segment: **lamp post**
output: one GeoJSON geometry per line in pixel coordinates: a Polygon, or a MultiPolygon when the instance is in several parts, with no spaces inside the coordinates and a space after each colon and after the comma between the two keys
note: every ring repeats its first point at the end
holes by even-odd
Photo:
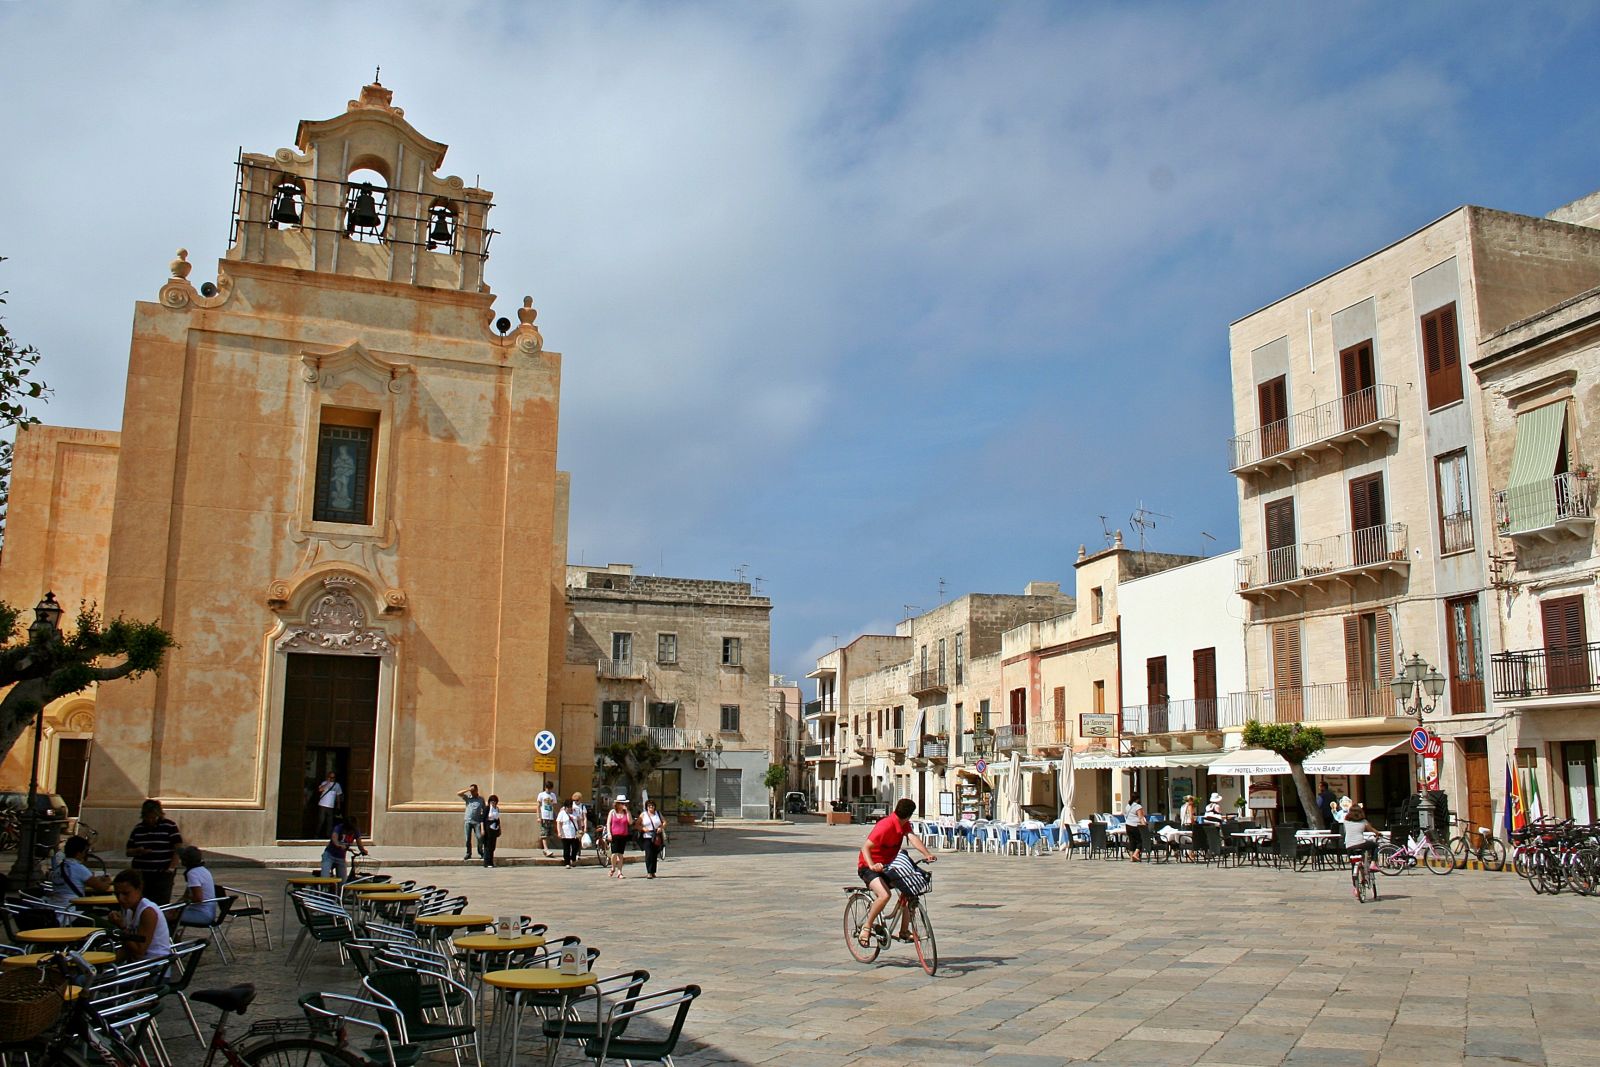
{"type": "MultiPolygon", "coordinates": [[[[38,823],[38,778],[45,710],[44,701],[40,700],[35,719],[30,778],[26,810],[20,823],[18,855],[11,873],[12,880],[20,878],[25,889],[31,887],[35,874],[35,858],[38,823]]],[[[47,653],[51,645],[60,641],[59,621],[63,611],[51,591],[34,608],[35,619],[29,626],[30,659],[47,653]]]]}
{"type": "Polygon", "coordinates": [[[702,737],[701,750],[707,764],[707,771],[705,801],[705,811],[710,814],[713,810],[714,790],[716,771],[719,766],[724,746],[721,738],[713,738],[709,734],[702,737]]]}
{"type": "MultiPolygon", "coordinates": [[[[994,731],[990,729],[986,719],[979,719],[972,732],[974,750],[979,758],[987,761],[994,749],[995,737],[994,731]]],[[[982,788],[983,782],[980,774],[979,789],[979,813],[987,818],[989,805],[985,801],[982,788]]]]}
{"type": "Polygon", "coordinates": [[[1434,710],[1445,688],[1446,679],[1435,667],[1424,661],[1420,654],[1414,653],[1405,660],[1402,667],[1390,684],[1395,700],[1400,703],[1402,712],[1422,722],[1426,714],[1434,710]],[[1424,693],[1429,699],[1430,703],[1423,705],[1424,693]]]}

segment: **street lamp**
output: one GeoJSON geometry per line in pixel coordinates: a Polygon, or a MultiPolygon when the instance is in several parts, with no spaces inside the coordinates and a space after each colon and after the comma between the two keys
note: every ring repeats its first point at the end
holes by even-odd
{"type": "Polygon", "coordinates": [[[1424,661],[1420,654],[1413,653],[1404,663],[1401,669],[1390,683],[1395,700],[1400,703],[1402,712],[1417,719],[1421,722],[1426,714],[1433,711],[1445,689],[1446,679],[1436,668],[1424,661]],[[1424,693],[1429,699],[1430,703],[1423,705],[1424,693]]]}
{"type": "MultiPolygon", "coordinates": [[[[18,856],[11,873],[12,879],[21,878],[25,889],[31,887],[35,874],[35,858],[38,823],[38,776],[45,711],[45,702],[41,699],[36,713],[27,807],[20,825],[18,856]]],[[[60,640],[59,619],[64,612],[51,591],[34,608],[35,619],[28,629],[30,649],[29,659],[46,654],[50,646],[60,640]]]]}
{"type": "Polygon", "coordinates": [[[705,811],[709,813],[713,811],[714,787],[716,771],[719,765],[724,746],[722,739],[703,734],[700,748],[707,763],[707,770],[705,804],[705,811]]]}
{"type": "MultiPolygon", "coordinates": [[[[973,750],[980,759],[987,759],[994,749],[995,741],[995,733],[989,727],[986,719],[979,719],[972,732],[973,744],[973,750]]],[[[979,806],[980,815],[988,810],[982,790],[982,779],[980,774],[979,789],[979,806]]]]}

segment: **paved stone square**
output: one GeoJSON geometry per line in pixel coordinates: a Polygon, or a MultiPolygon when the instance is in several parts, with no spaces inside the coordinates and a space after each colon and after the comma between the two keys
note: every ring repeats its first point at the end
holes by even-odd
{"type": "MultiPolygon", "coordinates": [[[[475,911],[527,913],[600,949],[599,973],[645,966],[653,988],[695,982],[705,990],[689,1017],[681,1064],[977,1064],[1031,1067],[1084,1060],[1142,1064],[1597,1064],[1600,1055],[1600,900],[1535,897],[1514,874],[1414,872],[1381,882],[1382,902],[1358,906],[1343,874],[1268,870],[942,853],[930,906],[942,960],[938,977],[924,976],[907,946],[896,945],[870,967],[853,962],[842,943],[842,887],[854,881],[852,856],[864,830],[807,824],[722,826],[705,843],[681,834],[658,880],[646,880],[639,865],[620,883],[597,871],[519,865],[492,870],[457,863],[392,869],[396,874],[461,891],[475,911]]],[[[296,991],[281,950],[252,953],[246,944],[233,968],[209,964],[198,984],[250,979],[264,990],[254,1016],[288,1009],[296,991]]],[[[222,866],[218,880],[263,891],[276,910],[284,871],[222,866]]],[[[355,982],[326,947],[307,979],[310,987],[349,989],[355,982]]]]}

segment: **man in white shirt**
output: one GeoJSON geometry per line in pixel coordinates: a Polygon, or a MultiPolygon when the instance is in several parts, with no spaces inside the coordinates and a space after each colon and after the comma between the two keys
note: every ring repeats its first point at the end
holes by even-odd
{"type": "Polygon", "coordinates": [[[336,772],[329,769],[325,778],[318,786],[319,831],[322,836],[326,837],[331,835],[334,820],[344,791],[336,779],[336,772]]]}
{"type": "Polygon", "coordinates": [[[547,839],[556,835],[554,823],[558,798],[553,789],[553,783],[546,781],[542,792],[538,795],[539,817],[540,823],[539,846],[545,857],[550,857],[552,854],[547,845],[547,839]]]}

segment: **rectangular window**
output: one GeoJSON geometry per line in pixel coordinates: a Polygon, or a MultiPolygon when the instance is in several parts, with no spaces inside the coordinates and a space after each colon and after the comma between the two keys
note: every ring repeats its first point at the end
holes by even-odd
{"type": "MultiPolygon", "coordinates": [[[[1388,558],[1389,553],[1383,481],[1381,472],[1350,480],[1349,487],[1351,513],[1352,561],[1356,566],[1368,565],[1388,558]]],[[[1344,561],[1330,560],[1336,566],[1344,561]]]]}
{"type": "Polygon", "coordinates": [[[1294,502],[1292,496],[1265,503],[1264,511],[1267,557],[1266,561],[1267,581],[1273,583],[1292,580],[1298,576],[1298,567],[1294,502]]]}
{"type": "Polygon", "coordinates": [[[658,633],[658,663],[665,664],[676,664],[678,660],[678,635],[674,633],[658,633]]]}
{"type": "Polygon", "coordinates": [[[1027,702],[1026,697],[1026,689],[1022,688],[1010,690],[1009,697],[1009,724],[1015,727],[1025,726],[1027,702]]]}
{"type": "Polygon", "coordinates": [[[740,729],[740,709],[738,705],[722,705],[720,711],[720,728],[722,733],[737,733],[740,729]]]}
{"type": "Polygon", "coordinates": [[[370,425],[358,425],[368,413],[324,410],[319,432],[312,517],[314,521],[369,526],[371,519],[374,443],[377,415],[370,412],[370,425]]]}
{"type": "Polygon", "coordinates": [[[1558,519],[1587,514],[1589,509],[1575,510],[1568,479],[1558,479],[1568,468],[1567,451],[1567,403],[1559,400],[1517,414],[1515,443],[1506,488],[1498,497],[1496,520],[1502,533],[1511,534],[1544,529],[1554,525],[1558,519]]]}
{"type": "Polygon", "coordinates": [[[1286,376],[1280,376],[1258,385],[1258,408],[1262,457],[1268,457],[1285,451],[1289,446],[1286,376]]]}
{"type": "Polygon", "coordinates": [[[1058,722],[1065,721],[1066,711],[1065,687],[1057,686],[1052,689],[1053,718],[1058,722]]]}
{"type": "Polygon", "coordinates": [[[1106,705],[1105,698],[1105,684],[1104,680],[1094,680],[1093,685],[1092,705],[1094,714],[1104,714],[1106,705]]]}
{"type": "Polygon", "coordinates": [[[1104,621],[1104,592],[1103,587],[1094,587],[1091,591],[1091,622],[1096,625],[1104,621]]]}
{"type": "Polygon", "coordinates": [[[951,751],[952,755],[959,756],[963,750],[961,740],[964,727],[964,717],[963,704],[958,702],[955,706],[954,719],[950,733],[951,751]]]}
{"type": "Polygon", "coordinates": [[[1217,686],[1216,651],[1214,647],[1194,650],[1193,656],[1194,693],[1195,703],[1195,726],[1198,731],[1217,731],[1217,686]]]}
{"type": "Polygon", "coordinates": [[[1376,420],[1377,412],[1372,342],[1368,340],[1339,352],[1343,424],[1346,430],[1358,428],[1376,420]]]}
{"type": "Polygon", "coordinates": [[[990,699],[980,699],[978,724],[984,731],[990,728],[990,699]]]}
{"type": "Polygon", "coordinates": [[[722,641],[721,664],[731,666],[740,666],[742,661],[741,639],[737,637],[724,637],[722,641]]]}
{"type": "Polygon", "coordinates": [[[1476,595],[1447,599],[1445,606],[1449,640],[1449,663],[1448,670],[1451,714],[1470,714],[1485,711],[1482,646],[1476,595]]]}
{"type": "Polygon", "coordinates": [[[625,664],[631,661],[632,634],[624,632],[612,632],[612,651],[611,655],[614,662],[618,664],[625,664]]]}
{"type": "Polygon", "coordinates": [[[1392,618],[1387,610],[1346,615],[1343,620],[1348,714],[1353,718],[1390,715],[1394,704],[1390,681],[1394,675],[1392,618]]]}
{"type": "Polygon", "coordinates": [[[677,704],[670,702],[651,702],[648,706],[647,713],[648,717],[647,726],[658,729],[665,729],[674,727],[676,723],[677,704]]]}
{"type": "Polygon", "coordinates": [[[1466,451],[1462,449],[1435,458],[1436,486],[1440,526],[1439,530],[1441,555],[1472,549],[1474,543],[1471,498],[1466,451]]]}
{"type": "Polygon", "coordinates": [[[624,743],[630,740],[631,733],[630,718],[630,701],[604,701],[601,706],[601,744],[624,743]]]}
{"type": "Polygon", "coordinates": [[[940,684],[945,684],[946,654],[946,638],[939,638],[938,643],[937,679],[940,684]]]}
{"type": "Polygon", "coordinates": [[[1421,319],[1426,391],[1429,410],[1435,410],[1463,399],[1463,386],[1461,374],[1455,303],[1451,303],[1426,314],[1421,319]]]}
{"type": "Polygon", "coordinates": [[[1584,692],[1590,688],[1590,676],[1584,605],[1582,594],[1542,600],[1540,606],[1546,665],[1546,682],[1549,693],[1567,693],[1584,692]]]}
{"type": "Polygon", "coordinates": [[[964,676],[964,634],[958,632],[954,637],[954,684],[959,685],[963,684],[964,676]]]}
{"type": "Polygon", "coordinates": [[[681,783],[681,769],[659,769],[650,773],[644,784],[650,798],[656,801],[660,812],[665,813],[675,812],[678,808],[681,783]]]}
{"type": "Polygon", "coordinates": [[[1167,661],[1165,656],[1147,658],[1147,684],[1148,728],[1151,733],[1165,733],[1169,731],[1168,714],[1168,692],[1167,661]]]}
{"type": "Polygon", "coordinates": [[[1274,721],[1280,723],[1302,721],[1303,681],[1301,654],[1300,627],[1298,622],[1274,624],[1272,628],[1272,654],[1274,721]]]}

